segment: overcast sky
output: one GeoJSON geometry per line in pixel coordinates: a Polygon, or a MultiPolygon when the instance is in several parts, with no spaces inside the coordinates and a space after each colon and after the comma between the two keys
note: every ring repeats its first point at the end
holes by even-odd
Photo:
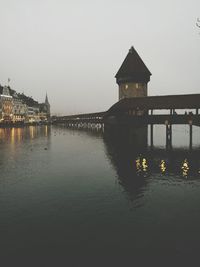
{"type": "Polygon", "coordinates": [[[152,73],[151,80],[149,84],[149,95],[193,93],[200,93],[200,30],[195,26],[197,17],[200,17],[200,0],[194,0],[98,0],[0,0],[0,84],[6,84],[8,76],[11,80],[10,86],[19,92],[23,92],[39,101],[43,101],[47,91],[53,113],[64,114],[70,114],[80,112],[86,112],[103,111],[107,109],[118,100],[118,88],[114,77],[122,63],[129,49],[133,45],[149,69],[152,73]]]}

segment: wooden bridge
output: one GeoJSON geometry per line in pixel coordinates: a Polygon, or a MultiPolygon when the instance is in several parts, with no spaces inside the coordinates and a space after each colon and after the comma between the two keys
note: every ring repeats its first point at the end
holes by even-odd
{"type": "Polygon", "coordinates": [[[55,124],[63,124],[63,123],[69,126],[71,125],[88,123],[93,124],[100,124],[104,123],[104,118],[107,113],[105,112],[99,112],[97,113],[93,113],[81,114],[65,116],[56,116],[52,117],[52,123],[55,124]]]}
{"type": "Polygon", "coordinates": [[[192,147],[192,125],[200,126],[200,116],[199,112],[200,106],[200,94],[192,94],[188,95],[179,95],[157,96],[126,98],[123,99],[114,104],[108,111],[104,112],[90,113],[56,117],[52,117],[52,124],[63,124],[69,127],[83,128],[104,127],[104,125],[123,127],[125,126],[140,127],[148,125],[151,125],[151,144],[153,147],[153,125],[160,124],[166,125],[166,143],[169,148],[172,142],[172,125],[179,124],[189,125],[190,139],[190,147],[192,147]],[[163,110],[168,110],[168,114],[162,114],[163,110]],[[154,114],[155,111],[159,111],[159,114],[154,114]]]}
{"type": "Polygon", "coordinates": [[[189,124],[200,126],[200,118],[199,114],[200,104],[200,94],[191,94],[189,95],[180,95],[158,96],[141,97],[129,98],[125,98],[121,100],[116,103],[107,111],[103,112],[80,114],[65,116],[52,117],[52,123],[57,124],[63,123],[68,125],[89,123],[90,124],[125,124],[129,123],[136,124],[189,124]],[[161,110],[168,110],[170,114],[162,114],[161,110]],[[154,112],[159,110],[159,114],[155,115],[154,112]],[[185,110],[192,110],[190,112],[185,110]]]}

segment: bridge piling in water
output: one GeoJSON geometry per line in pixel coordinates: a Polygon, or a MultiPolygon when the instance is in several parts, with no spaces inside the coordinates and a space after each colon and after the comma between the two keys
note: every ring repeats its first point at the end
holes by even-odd
{"type": "Polygon", "coordinates": [[[167,123],[169,122],[167,120],[166,125],[166,148],[167,150],[172,148],[172,125],[167,123]]]}
{"type": "Polygon", "coordinates": [[[155,125],[151,124],[150,127],[150,145],[152,150],[154,145],[153,140],[153,126],[155,125]]]}
{"type": "Polygon", "coordinates": [[[193,127],[191,122],[189,125],[189,146],[190,150],[192,150],[193,140],[193,127]]]}

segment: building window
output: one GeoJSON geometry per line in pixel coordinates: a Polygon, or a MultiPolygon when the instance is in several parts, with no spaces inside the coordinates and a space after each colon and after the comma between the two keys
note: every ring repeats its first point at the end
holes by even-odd
{"type": "Polygon", "coordinates": [[[128,89],[128,84],[126,84],[125,87],[125,89],[128,89]]]}
{"type": "Polygon", "coordinates": [[[138,89],[139,88],[139,84],[137,82],[136,84],[136,88],[138,89]]]}

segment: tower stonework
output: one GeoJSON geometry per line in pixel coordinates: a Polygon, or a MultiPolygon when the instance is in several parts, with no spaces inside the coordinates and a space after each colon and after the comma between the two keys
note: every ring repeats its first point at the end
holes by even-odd
{"type": "Polygon", "coordinates": [[[125,98],[140,97],[144,97],[148,95],[148,90],[147,86],[150,79],[151,73],[146,66],[136,51],[132,46],[125,59],[117,73],[115,77],[116,81],[119,86],[119,100],[125,98]]]}

